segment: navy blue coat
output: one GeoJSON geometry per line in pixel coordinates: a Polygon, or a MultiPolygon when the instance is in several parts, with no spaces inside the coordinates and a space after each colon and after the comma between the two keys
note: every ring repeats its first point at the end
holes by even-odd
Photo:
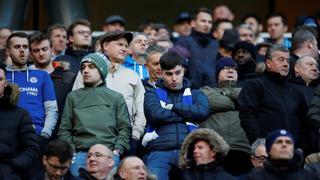
{"type": "Polygon", "coordinates": [[[73,50],[71,48],[67,48],[65,52],[65,55],[62,55],[55,58],[56,60],[61,61],[68,62],[70,66],[70,71],[76,74],[77,74],[80,69],[80,63],[83,57],[89,54],[94,52],[90,50],[87,51],[73,50]]]}
{"type": "Polygon", "coordinates": [[[282,78],[280,74],[267,71],[265,71],[263,75],[248,82],[243,88],[238,97],[238,103],[239,105],[241,125],[245,131],[249,140],[251,143],[258,138],[264,137],[270,132],[277,129],[285,129],[291,132],[295,137],[298,143],[301,142],[302,135],[305,130],[306,120],[305,118],[307,110],[307,104],[302,93],[291,84],[287,82],[287,78],[282,78]]]}
{"type": "Polygon", "coordinates": [[[197,89],[206,85],[211,87],[215,87],[217,83],[215,75],[216,61],[219,47],[218,42],[212,38],[210,34],[205,34],[193,31],[190,36],[183,36],[179,38],[176,44],[184,47],[191,53],[191,57],[188,62],[188,71],[187,78],[191,80],[192,87],[197,89]]]}
{"type": "MultiPolygon", "coordinates": [[[[155,128],[157,133],[159,137],[149,143],[148,150],[153,151],[163,151],[179,149],[189,132],[185,121],[191,122],[195,122],[199,123],[205,120],[209,113],[209,105],[208,101],[206,97],[201,91],[191,89],[193,104],[191,105],[181,103],[183,93],[186,88],[190,87],[190,81],[184,78],[182,89],[177,91],[168,91],[168,97],[167,104],[174,104],[172,110],[165,109],[161,107],[160,101],[155,89],[148,89],[145,95],[144,106],[145,115],[148,122],[155,128]]],[[[157,87],[161,88],[166,89],[163,83],[163,80],[161,80],[157,83],[157,87]]]]}

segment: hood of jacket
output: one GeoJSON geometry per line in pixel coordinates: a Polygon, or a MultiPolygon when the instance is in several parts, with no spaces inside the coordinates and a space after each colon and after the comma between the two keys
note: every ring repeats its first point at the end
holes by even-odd
{"type": "Polygon", "coordinates": [[[195,143],[199,140],[203,140],[207,142],[209,144],[213,151],[224,156],[228,153],[229,149],[229,146],[223,138],[217,133],[214,130],[205,128],[201,128],[199,129],[194,131],[189,134],[185,139],[181,147],[179,161],[179,166],[180,168],[185,169],[189,168],[195,163],[193,159],[193,147],[195,143]]]}
{"type": "Polygon", "coordinates": [[[4,90],[4,94],[2,98],[0,98],[0,108],[1,106],[3,107],[7,107],[8,105],[15,106],[16,106],[18,101],[19,95],[19,91],[18,86],[10,83],[8,83],[4,90]]]}

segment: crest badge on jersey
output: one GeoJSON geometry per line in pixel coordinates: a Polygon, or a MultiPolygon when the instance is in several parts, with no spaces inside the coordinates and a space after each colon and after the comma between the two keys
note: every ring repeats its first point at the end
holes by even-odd
{"type": "Polygon", "coordinates": [[[32,83],[37,83],[37,81],[38,81],[36,77],[32,77],[28,80],[32,83]]]}

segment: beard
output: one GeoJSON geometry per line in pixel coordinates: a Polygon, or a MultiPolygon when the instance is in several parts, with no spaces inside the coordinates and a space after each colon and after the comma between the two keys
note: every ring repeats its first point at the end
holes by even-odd
{"type": "Polygon", "coordinates": [[[51,62],[51,60],[48,60],[48,61],[37,63],[36,62],[37,67],[44,68],[48,66],[51,62]]]}

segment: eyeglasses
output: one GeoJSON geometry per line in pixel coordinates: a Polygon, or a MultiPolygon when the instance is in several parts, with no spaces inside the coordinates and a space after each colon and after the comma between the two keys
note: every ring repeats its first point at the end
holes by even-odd
{"type": "Polygon", "coordinates": [[[92,157],[97,158],[105,157],[110,158],[111,158],[111,156],[102,154],[103,153],[96,152],[94,153],[88,153],[87,157],[88,159],[92,157]]]}
{"type": "Polygon", "coordinates": [[[91,35],[92,32],[90,31],[80,30],[76,32],[81,35],[85,35],[86,34],[91,35]]]}

